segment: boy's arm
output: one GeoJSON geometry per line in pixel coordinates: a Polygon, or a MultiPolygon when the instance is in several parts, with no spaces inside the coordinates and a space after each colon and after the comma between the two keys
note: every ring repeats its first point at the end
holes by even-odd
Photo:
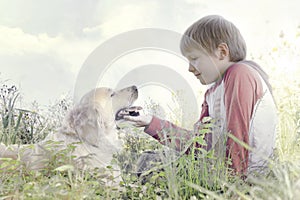
{"type": "Polygon", "coordinates": [[[144,132],[148,134],[159,141],[162,144],[171,147],[175,148],[177,151],[183,151],[185,148],[186,143],[192,138],[192,136],[193,132],[182,128],[177,126],[174,124],[166,120],[159,119],[158,117],[153,116],[152,120],[149,126],[145,127],[144,132]]]}
{"type": "MultiPolygon", "coordinates": [[[[190,148],[187,148],[186,143],[195,135],[194,131],[187,130],[177,126],[169,121],[160,119],[154,116],[153,116],[152,120],[149,126],[145,127],[144,132],[148,134],[159,141],[161,143],[165,145],[169,145],[170,144],[174,146],[175,144],[175,149],[179,151],[183,151],[186,147],[187,149],[186,153],[189,153],[190,148]]],[[[202,109],[199,121],[197,123],[201,122],[203,118],[209,116],[208,110],[208,106],[205,100],[204,99],[204,103],[202,105],[202,109]]],[[[202,147],[200,148],[210,149],[211,146],[209,141],[211,140],[210,134],[206,134],[205,139],[208,145],[206,147],[196,144],[196,147],[202,147]]]]}
{"type": "MultiPolygon", "coordinates": [[[[227,130],[236,138],[244,143],[249,144],[249,132],[250,122],[253,110],[255,105],[258,100],[262,95],[262,85],[258,73],[253,69],[249,67],[242,64],[236,64],[228,69],[224,78],[225,96],[224,96],[226,112],[227,130]]],[[[231,166],[235,171],[237,173],[244,176],[247,172],[248,162],[248,150],[241,145],[237,142],[236,142],[231,138],[229,136],[226,145],[226,154],[227,158],[231,158],[231,166]]]]}

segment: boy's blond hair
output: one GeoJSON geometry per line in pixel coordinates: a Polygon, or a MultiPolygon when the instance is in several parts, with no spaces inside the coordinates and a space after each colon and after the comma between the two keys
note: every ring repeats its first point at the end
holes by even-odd
{"type": "Polygon", "coordinates": [[[231,62],[237,62],[245,59],[246,55],[246,44],[240,32],[234,24],[228,21],[222,17],[217,15],[211,15],[204,17],[199,20],[193,24],[185,31],[184,35],[181,40],[180,48],[183,55],[192,47],[197,48],[201,50],[205,50],[207,53],[211,54],[215,51],[219,44],[226,43],[229,49],[229,56],[231,62]]]}

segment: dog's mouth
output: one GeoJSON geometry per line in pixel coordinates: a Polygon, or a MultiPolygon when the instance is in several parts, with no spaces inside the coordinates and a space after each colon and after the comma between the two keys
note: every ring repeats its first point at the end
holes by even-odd
{"type": "Polygon", "coordinates": [[[140,115],[139,110],[140,110],[143,108],[139,106],[130,106],[132,107],[128,107],[122,108],[116,112],[115,117],[115,119],[116,121],[124,119],[124,116],[138,116],[140,115]]]}

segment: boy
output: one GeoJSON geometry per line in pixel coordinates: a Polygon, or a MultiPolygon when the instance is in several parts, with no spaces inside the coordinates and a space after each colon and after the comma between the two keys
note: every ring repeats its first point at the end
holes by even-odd
{"type": "Polygon", "coordinates": [[[267,75],[256,63],[249,61],[245,61],[246,53],[246,45],[244,39],[235,25],[220,16],[211,15],[203,18],[196,22],[187,29],[182,38],[180,46],[182,54],[189,60],[189,70],[202,84],[206,85],[211,84],[205,94],[199,121],[195,125],[195,131],[189,131],[179,127],[169,122],[150,115],[133,116],[125,115],[124,119],[132,122],[136,127],[145,127],[144,131],[162,143],[166,145],[166,138],[175,138],[176,149],[180,151],[184,149],[185,142],[197,134],[203,125],[205,117],[209,117],[213,119],[214,125],[210,133],[206,134],[205,138],[207,145],[202,147],[207,150],[214,149],[217,156],[226,158],[232,160],[230,166],[237,175],[246,176],[250,173],[261,169],[266,166],[266,159],[272,155],[275,143],[276,109],[267,75]],[[227,137],[227,133],[231,134],[240,141],[248,145],[251,149],[251,151],[239,142],[231,137],[227,137]]]}

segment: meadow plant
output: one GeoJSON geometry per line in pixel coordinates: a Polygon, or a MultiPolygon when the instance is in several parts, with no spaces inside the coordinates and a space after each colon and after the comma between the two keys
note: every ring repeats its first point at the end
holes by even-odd
{"type": "MultiPolygon", "coordinates": [[[[264,66],[269,74],[278,111],[278,123],[276,153],[269,161],[267,173],[250,176],[245,181],[233,175],[227,167],[228,161],[216,159],[214,152],[196,148],[195,143],[205,145],[203,137],[208,132],[210,124],[188,143],[192,147],[188,155],[183,152],[175,152],[171,150],[172,141],[168,149],[161,145],[137,128],[129,127],[122,130],[120,136],[125,140],[123,151],[116,155],[113,162],[118,163],[123,170],[122,175],[123,180],[119,186],[105,186],[103,179],[103,170],[97,169],[88,171],[76,169],[69,155],[74,148],[73,144],[66,149],[55,152],[49,147],[51,157],[48,167],[40,171],[27,171],[19,160],[3,159],[0,168],[0,199],[185,199],[189,200],[206,199],[298,199],[300,194],[300,108],[299,104],[300,100],[300,54],[300,29],[297,29],[295,36],[288,39],[282,32],[279,39],[273,48],[267,52],[253,58],[264,66]],[[148,151],[159,152],[160,161],[152,164],[151,168],[143,172],[139,178],[137,172],[137,161],[142,154],[148,151]]],[[[71,106],[69,98],[59,101],[48,109],[48,113],[42,116],[37,104],[33,104],[34,112],[27,109],[16,108],[17,103],[20,99],[20,93],[14,85],[10,86],[2,81],[0,91],[0,142],[7,144],[35,143],[43,138],[49,131],[53,131],[60,126],[64,116],[71,106]]],[[[159,110],[159,105],[151,101],[144,107],[149,113],[167,115],[159,110]]],[[[109,172],[111,168],[108,166],[105,173],[109,172]]],[[[172,118],[177,115],[172,112],[172,118]]],[[[179,123],[181,119],[173,120],[179,123]]]]}

